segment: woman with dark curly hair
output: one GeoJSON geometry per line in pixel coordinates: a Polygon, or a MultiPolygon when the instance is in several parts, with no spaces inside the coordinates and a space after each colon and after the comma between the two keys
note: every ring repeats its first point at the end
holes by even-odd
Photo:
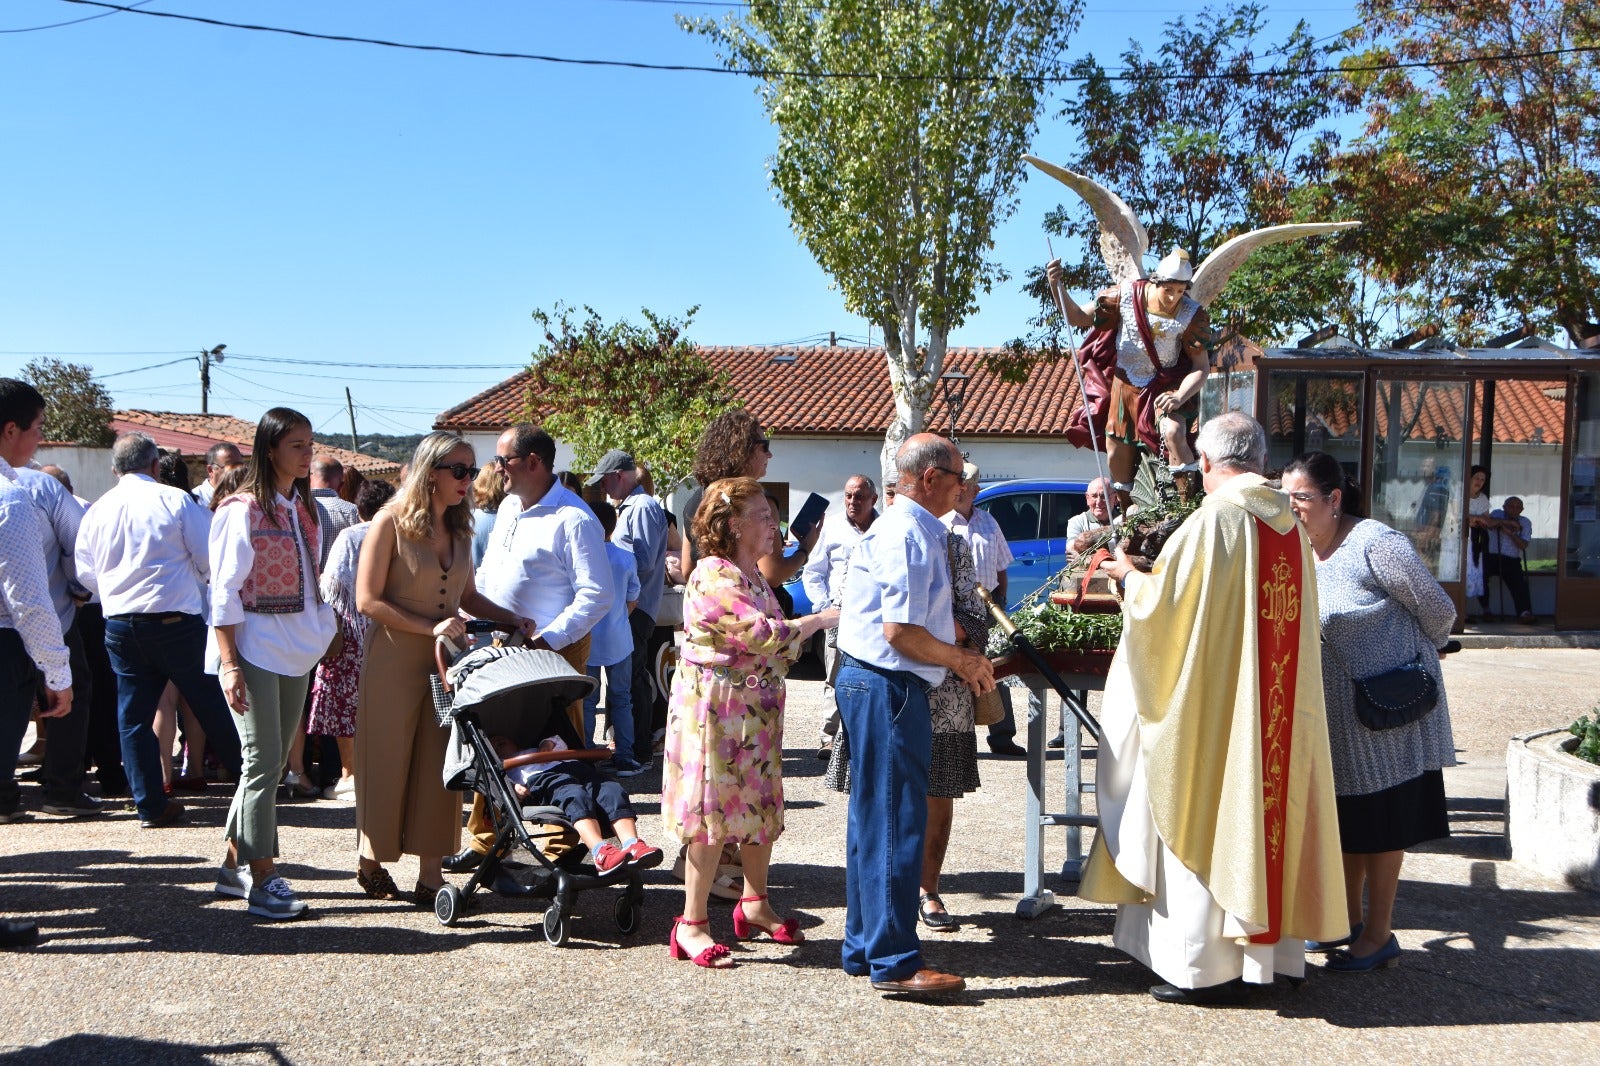
{"type": "MultiPolygon", "coordinates": [[[[771,445],[758,420],[743,408],[735,408],[714,418],[702,432],[691,473],[698,485],[686,502],[682,524],[687,534],[683,539],[681,573],[688,575],[701,554],[696,543],[692,522],[704,495],[704,487],[722,479],[746,477],[760,481],[765,475],[772,456],[771,445]]],[[[820,520],[799,544],[800,550],[785,558],[781,546],[760,559],[760,569],[765,580],[776,589],[800,572],[820,534],[820,520]]]]}

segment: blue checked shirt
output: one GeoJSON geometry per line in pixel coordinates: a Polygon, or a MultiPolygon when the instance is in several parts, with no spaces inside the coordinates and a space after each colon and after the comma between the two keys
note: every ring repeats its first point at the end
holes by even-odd
{"type": "Polygon", "coordinates": [[[60,621],[51,601],[43,550],[47,538],[44,525],[32,497],[19,485],[17,473],[4,459],[0,459],[0,628],[16,629],[30,658],[43,671],[48,688],[58,691],[71,688],[71,670],[60,621]]]}
{"type": "Polygon", "coordinates": [[[955,643],[952,584],[948,558],[948,531],[938,518],[904,494],[864,533],[851,558],[845,581],[838,638],[838,650],[861,661],[888,670],[911,672],[935,687],[945,678],[946,667],[905,657],[889,644],[882,628],[887,623],[919,625],[939,640],[955,643]]]}

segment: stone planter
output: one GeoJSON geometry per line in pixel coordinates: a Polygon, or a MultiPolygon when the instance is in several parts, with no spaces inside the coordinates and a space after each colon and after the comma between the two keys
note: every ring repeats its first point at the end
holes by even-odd
{"type": "Polygon", "coordinates": [[[1507,747],[1507,834],[1511,859],[1579,888],[1600,892],[1600,768],[1570,755],[1578,740],[1564,729],[1551,729],[1515,736],[1507,747]]]}

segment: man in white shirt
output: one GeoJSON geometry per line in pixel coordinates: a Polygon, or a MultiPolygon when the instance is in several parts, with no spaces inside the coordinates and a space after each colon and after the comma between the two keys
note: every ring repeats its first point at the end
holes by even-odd
{"type": "Polygon", "coordinates": [[[182,820],[184,808],[164,795],[158,742],[151,726],[158,701],[168,681],[174,684],[193,710],[223,766],[236,776],[240,770],[239,736],[215,675],[204,672],[207,626],[203,616],[203,589],[209,576],[208,545],[210,514],[186,493],[156,480],[161,455],[152,437],[130,432],[114,442],[112,460],[119,481],[84,514],[75,553],[79,582],[101,598],[106,622],[106,646],[117,678],[119,727],[124,766],[142,828],[160,828],[182,820]]]}
{"type": "Polygon", "coordinates": [[[898,499],[857,544],[845,584],[838,639],[840,668],[835,691],[849,741],[851,789],[848,808],[847,911],[841,962],[848,975],[870,975],[875,990],[892,993],[946,994],[966,987],[962,978],[926,967],[920,951],[916,913],[923,859],[932,728],[926,693],[952,669],[977,693],[994,689],[993,669],[981,652],[956,645],[947,531],[936,516],[951,510],[961,482],[961,456],[948,440],[926,432],[909,438],[897,452],[898,499]]]}
{"type": "MultiPolygon", "coordinates": [[[[46,696],[45,718],[58,719],[71,711],[73,701],[69,655],[51,599],[46,569],[40,547],[47,536],[33,500],[18,484],[14,468],[0,455],[0,807],[0,823],[10,823],[26,817],[15,776],[16,758],[36,704],[42,672],[46,696]]],[[[35,448],[42,437],[44,399],[32,386],[14,379],[0,379],[0,453],[19,447],[35,448]]],[[[0,948],[23,947],[38,941],[37,924],[29,920],[0,919],[0,948]]]]}
{"type": "Polygon", "coordinates": [[[192,490],[192,496],[206,508],[210,510],[216,486],[229,469],[243,465],[244,458],[239,448],[230,443],[214,444],[206,453],[206,467],[207,479],[192,490]]]}
{"type": "MultiPolygon", "coordinates": [[[[542,428],[525,423],[508,430],[498,438],[494,460],[508,488],[475,580],[479,591],[517,616],[532,620],[536,628],[531,647],[556,651],[580,674],[586,672],[591,629],[605,616],[614,594],[602,528],[587,505],[555,478],[555,441],[542,428]]],[[[477,868],[497,837],[480,797],[475,798],[468,825],[469,843],[461,852],[444,860],[444,870],[460,873],[477,868]]],[[[582,733],[582,700],[576,701],[567,709],[575,729],[582,733]]]]}
{"type": "Polygon", "coordinates": [[[1521,623],[1530,624],[1536,620],[1531,608],[1531,596],[1524,568],[1525,552],[1532,537],[1532,522],[1523,514],[1524,502],[1520,497],[1508,496],[1501,507],[1491,511],[1484,574],[1486,579],[1498,575],[1505,589],[1511,592],[1515,610],[1521,623]]]}
{"type": "Polygon", "coordinates": [[[1069,560],[1076,556],[1073,546],[1076,539],[1084,533],[1106,527],[1110,521],[1109,479],[1101,477],[1088,482],[1085,493],[1086,509],[1070,519],[1064,533],[1069,560]]]}
{"type": "Polygon", "coordinates": [[[0,379],[0,672],[0,824],[27,818],[15,772],[20,747],[36,705],[41,672],[47,695],[47,718],[60,720],[73,709],[71,662],[52,598],[42,545],[47,542],[46,526],[32,497],[22,486],[9,458],[35,451],[43,434],[44,398],[29,384],[13,379],[0,379]]]}
{"type": "Polygon", "coordinates": [[[84,509],[61,483],[42,470],[29,468],[43,435],[44,404],[42,398],[36,411],[30,409],[33,397],[40,395],[28,384],[12,379],[0,379],[0,409],[21,417],[21,421],[7,421],[0,433],[0,458],[12,469],[12,479],[32,499],[41,522],[42,544],[50,598],[60,624],[60,635],[68,647],[74,699],[70,713],[48,721],[41,773],[46,813],[68,816],[86,816],[100,813],[99,802],[83,793],[84,757],[90,711],[90,670],[75,623],[76,596],[84,595],[74,576],[73,551],[84,509]]]}
{"type": "MultiPolygon", "coordinates": [[[[802,572],[802,585],[815,612],[837,604],[850,558],[856,546],[878,516],[876,509],[878,494],[871,478],[863,474],[856,474],[848,478],[844,487],[844,514],[827,517],[823,523],[820,538],[802,572]]],[[[825,664],[825,687],[831,697],[838,666],[836,627],[828,631],[824,647],[825,664]]],[[[836,705],[819,734],[817,757],[824,760],[829,757],[839,720],[839,713],[836,705]]]]}
{"type": "MultiPolygon", "coordinates": [[[[1007,569],[1015,558],[997,522],[986,510],[974,507],[979,488],[980,470],[970,462],[963,465],[963,478],[954,507],[941,518],[954,534],[966,537],[972,554],[978,583],[988,590],[996,603],[1002,607],[1006,605],[1007,569]]],[[[1009,756],[1025,756],[1027,751],[1015,742],[1016,726],[1010,702],[1010,688],[1001,688],[1004,718],[988,727],[987,743],[992,753],[1009,756]]]]}

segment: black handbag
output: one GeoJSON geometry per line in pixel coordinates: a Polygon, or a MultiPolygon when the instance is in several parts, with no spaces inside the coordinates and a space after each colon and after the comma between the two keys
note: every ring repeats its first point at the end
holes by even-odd
{"type": "Polygon", "coordinates": [[[1438,685],[1434,677],[1424,666],[1420,655],[1416,661],[1368,678],[1353,679],[1355,713],[1365,727],[1374,731],[1389,730],[1418,721],[1432,711],[1438,701],[1438,685]]]}

